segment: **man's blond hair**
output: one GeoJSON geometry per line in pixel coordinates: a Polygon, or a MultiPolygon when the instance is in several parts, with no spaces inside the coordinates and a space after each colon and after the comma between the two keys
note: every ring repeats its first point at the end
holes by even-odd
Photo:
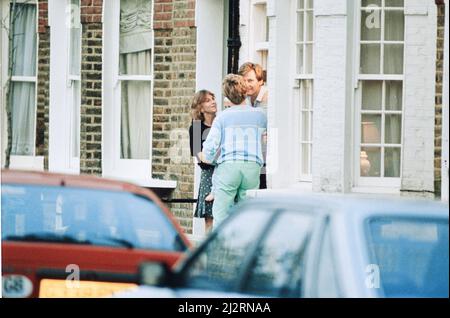
{"type": "Polygon", "coordinates": [[[247,63],[242,64],[238,72],[239,75],[244,76],[249,72],[253,70],[255,72],[256,78],[259,81],[264,80],[264,72],[261,66],[258,64],[250,62],[245,62],[247,63]]]}
{"type": "Polygon", "coordinates": [[[233,74],[229,74],[224,78],[222,87],[224,95],[235,105],[240,105],[244,101],[246,97],[246,93],[247,89],[245,79],[240,75],[233,74]]]}

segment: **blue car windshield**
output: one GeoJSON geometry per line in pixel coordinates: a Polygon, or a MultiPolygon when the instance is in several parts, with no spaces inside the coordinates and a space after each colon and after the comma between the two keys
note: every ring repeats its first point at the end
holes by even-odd
{"type": "Polygon", "coordinates": [[[55,186],[3,184],[1,196],[1,216],[2,240],[62,242],[131,248],[174,251],[183,251],[187,248],[173,225],[161,209],[149,199],[127,192],[55,186]]]}
{"type": "Polygon", "coordinates": [[[369,220],[369,250],[373,262],[379,269],[381,287],[386,297],[448,297],[449,293],[449,229],[448,220],[408,218],[395,218],[386,217],[369,220]]]}

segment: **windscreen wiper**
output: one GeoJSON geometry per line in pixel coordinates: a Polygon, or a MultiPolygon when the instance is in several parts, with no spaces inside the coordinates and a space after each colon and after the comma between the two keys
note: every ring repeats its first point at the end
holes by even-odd
{"type": "Polygon", "coordinates": [[[48,233],[30,233],[32,234],[20,235],[13,235],[7,236],[2,240],[9,241],[14,241],[37,242],[42,242],[63,243],[79,244],[88,245],[92,245],[92,242],[88,240],[80,240],[74,237],[66,235],[59,235],[48,233]]]}
{"type": "Polygon", "coordinates": [[[129,249],[133,249],[135,248],[134,244],[124,239],[116,238],[105,236],[104,236],[99,239],[103,240],[113,242],[123,246],[129,249]]]}

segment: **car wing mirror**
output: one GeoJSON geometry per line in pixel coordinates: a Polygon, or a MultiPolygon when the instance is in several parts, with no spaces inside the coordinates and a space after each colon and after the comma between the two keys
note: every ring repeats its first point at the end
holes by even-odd
{"type": "Polygon", "coordinates": [[[139,272],[139,281],[140,285],[154,286],[161,287],[165,287],[169,285],[172,280],[173,273],[169,267],[165,263],[155,262],[146,262],[140,265],[139,272]]]}

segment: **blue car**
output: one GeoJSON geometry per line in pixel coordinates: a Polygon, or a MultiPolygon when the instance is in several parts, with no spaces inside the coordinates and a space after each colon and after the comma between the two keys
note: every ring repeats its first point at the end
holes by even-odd
{"type": "Polygon", "coordinates": [[[449,213],[447,204],[426,200],[371,198],[349,195],[281,195],[273,194],[260,199],[250,199],[237,206],[230,217],[173,270],[166,269],[162,264],[150,263],[143,266],[142,283],[151,286],[141,286],[115,296],[117,297],[315,297],[449,297],[449,213]]]}

